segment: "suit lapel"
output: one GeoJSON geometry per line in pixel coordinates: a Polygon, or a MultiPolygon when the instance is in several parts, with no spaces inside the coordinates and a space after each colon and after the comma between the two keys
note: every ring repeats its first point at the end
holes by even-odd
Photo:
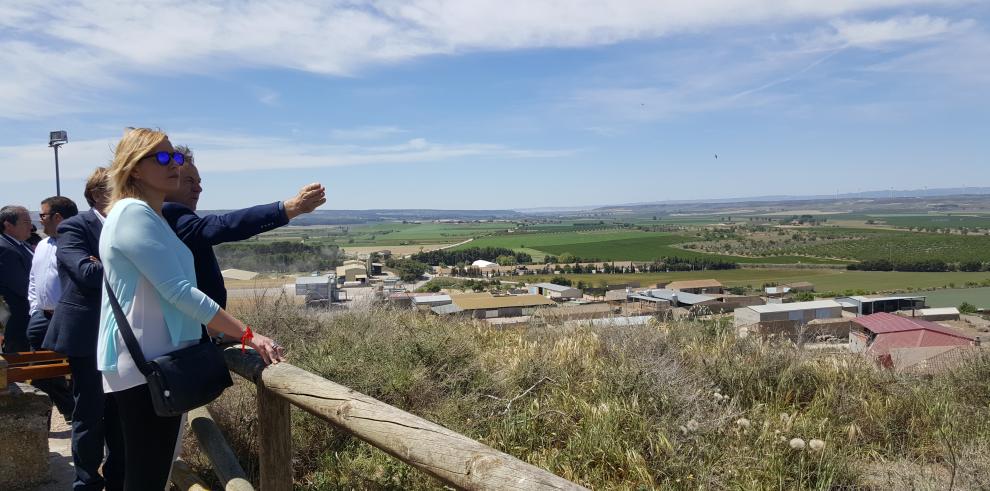
{"type": "Polygon", "coordinates": [[[26,248],[26,246],[12,241],[9,237],[4,234],[0,234],[0,240],[2,240],[5,247],[8,247],[15,251],[21,259],[24,267],[27,271],[30,271],[33,257],[31,253],[26,248]]]}

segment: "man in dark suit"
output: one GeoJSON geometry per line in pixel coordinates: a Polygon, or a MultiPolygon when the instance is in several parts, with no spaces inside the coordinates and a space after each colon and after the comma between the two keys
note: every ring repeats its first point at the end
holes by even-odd
{"type": "Polygon", "coordinates": [[[293,218],[301,214],[308,213],[326,202],[324,187],[317,182],[303,187],[296,196],[287,200],[243,209],[221,215],[198,216],[195,212],[202,189],[200,176],[194,162],[191,150],[183,146],[177,146],[176,150],[186,154],[186,163],[181,169],[179,190],[167,196],[162,211],[163,215],[177,235],[193,253],[198,288],[224,308],[226,308],[227,295],[219,265],[212,247],[218,244],[242,240],[287,224],[293,218]]]}
{"type": "Polygon", "coordinates": [[[3,334],[3,352],[18,352],[30,350],[27,335],[27,329],[29,318],[28,281],[34,252],[24,242],[30,237],[32,223],[26,207],[15,205],[8,205],[0,208],[0,225],[2,229],[0,236],[0,295],[5,299],[11,314],[7,322],[3,334]]]}
{"type": "Polygon", "coordinates": [[[101,213],[109,201],[105,168],[100,167],[92,174],[87,182],[84,194],[91,209],[63,221],[58,227],[58,246],[57,251],[58,273],[63,286],[62,295],[55,309],[43,347],[67,355],[72,376],[75,407],[72,417],[72,451],[76,475],[73,490],[123,489],[124,462],[123,438],[113,398],[104,396],[101,373],[97,370],[96,355],[101,303],[103,270],[99,257],[99,239],[105,217],[101,213]],[[107,448],[106,461],[104,465],[104,444],[107,448]],[[98,471],[103,463],[103,477],[98,471]]]}

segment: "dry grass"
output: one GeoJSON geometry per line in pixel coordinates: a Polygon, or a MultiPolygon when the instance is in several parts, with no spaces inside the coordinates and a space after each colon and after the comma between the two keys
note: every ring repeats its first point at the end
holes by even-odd
{"type": "MultiPolygon", "coordinates": [[[[263,332],[274,331],[290,345],[292,363],[450,428],[593,489],[833,489],[838,488],[901,489],[928,485],[945,490],[950,479],[956,489],[985,489],[990,469],[985,443],[990,435],[990,359],[978,359],[951,374],[927,378],[893,376],[855,358],[800,351],[793,347],[735,338],[725,321],[689,321],[620,328],[539,328],[496,330],[480,324],[383,309],[315,315],[277,299],[241,313],[263,332]],[[791,449],[790,439],[825,441],[822,451],[791,449]]],[[[306,414],[293,415],[296,487],[303,489],[439,489],[439,483],[306,414]]],[[[236,387],[215,406],[217,417],[252,470],[253,398],[248,387],[236,387]]]]}

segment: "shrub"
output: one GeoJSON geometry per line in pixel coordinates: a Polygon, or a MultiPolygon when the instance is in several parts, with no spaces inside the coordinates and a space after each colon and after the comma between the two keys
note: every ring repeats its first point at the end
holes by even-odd
{"type": "MultiPolygon", "coordinates": [[[[667,322],[617,328],[544,326],[525,329],[490,329],[486,324],[387,309],[316,314],[268,299],[237,315],[250,319],[263,332],[278,331],[280,341],[290,346],[290,362],[334,381],[431,420],[592,489],[763,489],[896,489],[921,469],[935,469],[932,489],[947,489],[951,473],[960,488],[979,488],[990,479],[986,440],[990,439],[990,357],[978,356],[951,372],[924,377],[893,374],[860,357],[841,353],[799,350],[793,344],[736,337],[729,321],[723,319],[667,322]],[[793,438],[817,444],[798,451],[787,443],[793,438]],[[896,475],[876,472],[897,467],[896,475]]],[[[311,416],[295,410],[292,417],[297,489],[439,489],[434,480],[311,416]]],[[[256,421],[249,386],[227,392],[213,407],[242,460],[250,462],[256,421]]]]}

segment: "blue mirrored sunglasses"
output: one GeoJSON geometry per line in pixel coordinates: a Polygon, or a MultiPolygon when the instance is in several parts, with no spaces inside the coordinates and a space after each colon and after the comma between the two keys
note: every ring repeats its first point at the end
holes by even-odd
{"type": "Polygon", "coordinates": [[[160,151],[145,156],[144,158],[154,157],[160,165],[168,165],[170,161],[174,161],[179,166],[183,165],[185,157],[181,152],[172,152],[160,151]]]}

